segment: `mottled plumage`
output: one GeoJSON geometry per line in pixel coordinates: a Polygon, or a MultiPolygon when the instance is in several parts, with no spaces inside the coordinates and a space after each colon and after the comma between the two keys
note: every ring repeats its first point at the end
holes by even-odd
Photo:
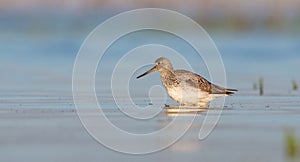
{"type": "Polygon", "coordinates": [[[154,67],[136,78],[139,78],[148,74],[155,71],[160,71],[161,80],[169,95],[174,101],[178,102],[182,105],[190,105],[205,106],[211,101],[216,98],[221,97],[225,97],[233,94],[236,89],[229,89],[221,87],[211,83],[204,78],[197,74],[184,70],[174,70],[172,64],[167,58],[161,57],[155,61],[154,67]]]}

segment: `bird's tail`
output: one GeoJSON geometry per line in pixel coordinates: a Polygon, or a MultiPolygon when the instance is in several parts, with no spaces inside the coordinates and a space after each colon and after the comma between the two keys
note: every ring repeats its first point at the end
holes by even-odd
{"type": "Polygon", "coordinates": [[[232,89],[226,88],[226,91],[225,89],[226,94],[231,95],[238,91],[237,89],[232,89]]]}
{"type": "Polygon", "coordinates": [[[229,96],[233,94],[238,91],[237,89],[225,88],[219,86],[213,85],[212,86],[212,94],[224,94],[229,96]]]}

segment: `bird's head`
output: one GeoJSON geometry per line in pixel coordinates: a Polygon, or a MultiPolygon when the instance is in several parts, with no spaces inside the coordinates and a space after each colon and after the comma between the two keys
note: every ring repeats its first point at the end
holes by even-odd
{"type": "Polygon", "coordinates": [[[138,78],[142,77],[152,72],[157,71],[168,70],[173,71],[173,67],[171,63],[168,59],[164,57],[162,57],[158,58],[155,62],[154,67],[147,71],[141,75],[136,78],[138,78]]]}

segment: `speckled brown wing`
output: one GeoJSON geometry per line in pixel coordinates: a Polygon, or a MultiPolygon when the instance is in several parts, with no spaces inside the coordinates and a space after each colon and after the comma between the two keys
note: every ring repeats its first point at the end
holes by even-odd
{"type": "Polygon", "coordinates": [[[201,89],[203,91],[207,92],[211,94],[225,94],[230,95],[234,93],[234,91],[238,91],[235,89],[229,89],[218,86],[214,84],[213,84],[204,78],[197,74],[184,70],[176,70],[175,72],[177,76],[180,76],[181,80],[182,81],[186,82],[189,85],[193,87],[201,89]]]}
{"type": "Polygon", "coordinates": [[[176,76],[178,76],[179,77],[181,82],[184,82],[190,86],[197,88],[198,88],[202,91],[204,91],[209,93],[213,92],[212,91],[211,83],[204,78],[197,74],[184,70],[176,70],[175,72],[176,76]]]}

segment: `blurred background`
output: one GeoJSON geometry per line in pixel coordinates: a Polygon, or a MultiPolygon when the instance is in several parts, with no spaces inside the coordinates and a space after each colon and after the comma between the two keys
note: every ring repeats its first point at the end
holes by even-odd
{"type": "MultiPolygon", "coordinates": [[[[0,153],[2,161],[97,161],[101,160],[106,161],[172,161],[218,161],[225,159],[229,161],[268,161],[281,162],[290,157],[297,157],[298,162],[300,143],[299,137],[300,74],[300,0],[141,0],[0,0],[0,116],[0,153]],[[93,140],[83,128],[76,114],[72,96],[72,71],[78,50],[90,32],[107,19],[120,13],[134,9],[151,7],[170,9],[188,16],[199,23],[208,33],[215,43],[222,57],[227,75],[228,87],[239,89],[237,94],[226,99],[226,111],[223,112],[216,130],[204,142],[197,139],[201,121],[206,113],[199,113],[197,120],[186,135],[175,144],[161,152],[139,156],[130,156],[112,151],[93,140]],[[259,96],[259,87],[263,87],[263,97],[259,96]]],[[[133,33],[119,40],[108,49],[100,63],[96,73],[97,95],[105,95],[98,101],[117,126],[143,132],[150,130],[156,130],[172,120],[168,114],[163,114],[151,121],[137,122],[118,110],[112,99],[110,89],[110,78],[116,62],[128,51],[138,46],[149,43],[165,44],[181,53],[193,67],[194,71],[209,79],[205,64],[194,51],[181,40],[162,32],[147,31],[133,33]]],[[[161,84],[158,73],[154,73],[140,80],[134,78],[149,68],[149,66],[135,72],[131,79],[130,90],[141,98],[135,100],[143,106],[152,104],[148,97],[148,88],[155,84],[161,84]]],[[[162,142],[166,137],[158,137],[157,142],[162,142]]]]}
{"type": "MultiPolygon", "coordinates": [[[[257,86],[259,78],[264,78],[266,93],[273,94],[294,94],[293,84],[299,84],[300,78],[298,70],[300,66],[300,0],[255,0],[251,1],[243,0],[192,0],[188,1],[174,0],[159,1],[155,0],[132,0],[128,1],[118,0],[42,0],[0,0],[0,75],[1,73],[0,87],[1,93],[20,92],[39,92],[60,91],[71,92],[72,70],[74,61],[77,53],[86,36],[99,24],[112,16],[128,10],[147,7],[154,7],[174,10],[186,15],[198,22],[210,35],[215,42],[223,58],[227,74],[229,86],[240,89],[242,93],[249,93],[257,86]]],[[[196,72],[201,74],[201,69],[195,68],[196,72]]]]}

